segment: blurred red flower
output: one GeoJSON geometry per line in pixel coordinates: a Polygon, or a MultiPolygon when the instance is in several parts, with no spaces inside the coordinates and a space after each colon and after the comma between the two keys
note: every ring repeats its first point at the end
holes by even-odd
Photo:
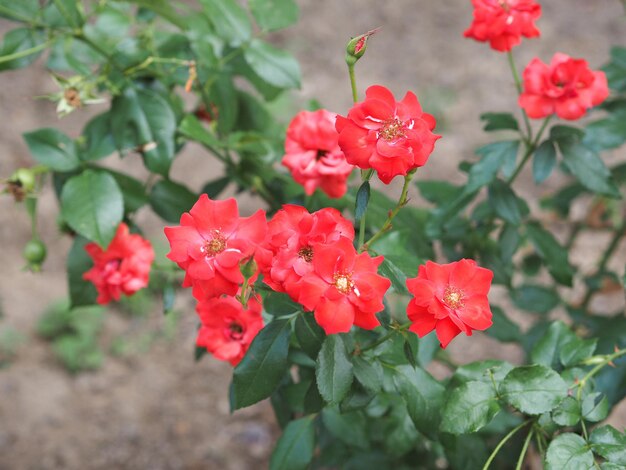
{"type": "Polygon", "coordinates": [[[339,133],[339,145],[345,154],[348,162],[362,169],[372,168],[376,170],[380,179],[387,184],[397,175],[405,176],[409,171],[425,164],[434,148],[435,141],[441,137],[432,132],[436,124],[434,117],[423,112],[415,94],[408,91],[402,101],[397,102],[391,92],[383,86],[375,85],[366,89],[366,99],[362,102],[355,104],[346,117],[337,116],[336,128],[339,133]]]}
{"type": "Polygon", "coordinates": [[[321,109],[316,111],[302,111],[295,116],[287,129],[285,145],[285,154],[281,163],[289,169],[295,181],[304,186],[306,194],[311,195],[318,187],[331,198],[340,198],[347,192],[347,179],[354,166],[347,163],[344,155],[338,145],[338,134],[335,128],[336,114],[321,109]]]}
{"type": "Polygon", "coordinates": [[[435,330],[443,349],[462,331],[468,336],[472,336],[472,330],[484,330],[492,326],[492,315],[487,297],[493,276],[492,271],[477,266],[474,260],[462,260],[443,265],[429,261],[420,267],[416,278],[407,279],[406,283],[409,290],[414,296],[407,308],[408,317],[412,324],[409,330],[422,337],[435,330]]]}
{"type": "Polygon", "coordinates": [[[149,275],[154,256],[154,252],[150,242],[137,234],[129,234],[129,227],[124,223],[120,223],[113,239],[105,250],[95,243],[89,243],[85,245],[85,249],[94,262],[94,266],[88,271],[83,274],[83,279],[90,281],[95,285],[98,293],[97,302],[101,304],[106,304],[113,300],[119,300],[122,293],[129,296],[148,285],[149,275]]]}
{"type": "Polygon", "coordinates": [[[167,257],[178,264],[186,273],[183,287],[194,286],[193,294],[198,300],[223,295],[235,295],[244,279],[239,264],[255,254],[261,256],[262,249],[258,246],[264,242],[267,232],[267,224],[264,211],[260,210],[249,217],[239,217],[237,201],[233,198],[222,201],[213,201],[204,193],[189,211],[182,215],[179,226],[165,227],[164,231],[169,241],[171,250],[167,257]]]}
{"type": "Polygon", "coordinates": [[[263,268],[265,282],[273,289],[279,292],[286,292],[297,302],[299,290],[297,285],[301,278],[313,271],[313,260],[320,245],[332,243],[343,237],[347,238],[351,243],[354,238],[354,229],[352,223],[343,217],[338,210],[331,208],[325,208],[311,214],[303,206],[285,205],[278,211],[268,223],[267,247],[273,254],[271,262],[263,268]]]}
{"type": "Polygon", "coordinates": [[[533,23],[541,16],[541,6],[533,0],[472,0],[474,7],[474,16],[472,24],[464,33],[464,37],[469,37],[481,42],[488,41],[493,49],[504,52],[509,51],[521,42],[521,35],[528,38],[537,37],[541,34],[533,23]]]}
{"type": "Polygon", "coordinates": [[[533,59],[523,72],[523,80],[524,90],[519,99],[519,104],[531,118],[542,118],[555,113],[562,119],[575,120],[583,116],[588,109],[602,103],[609,95],[608,83],[604,72],[591,70],[585,60],[572,58],[562,53],[556,53],[549,65],[537,58],[533,59]]]}
{"type": "Polygon", "coordinates": [[[196,341],[197,346],[205,348],[219,360],[228,361],[231,365],[236,366],[244,356],[253,339],[263,327],[262,313],[262,306],[259,296],[249,298],[246,309],[233,297],[218,297],[198,302],[196,309],[201,320],[201,324],[196,341]]]}
{"type": "Polygon", "coordinates": [[[346,238],[341,238],[334,243],[317,247],[313,261],[313,271],[304,276],[299,284],[298,302],[302,304],[306,310],[313,311],[318,324],[325,330],[326,334],[345,333],[349,331],[353,324],[365,329],[373,329],[381,324],[375,314],[384,309],[383,298],[391,284],[389,280],[377,274],[377,269],[383,260],[382,256],[372,258],[366,253],[357,254],[352,242],[346,238]]]}

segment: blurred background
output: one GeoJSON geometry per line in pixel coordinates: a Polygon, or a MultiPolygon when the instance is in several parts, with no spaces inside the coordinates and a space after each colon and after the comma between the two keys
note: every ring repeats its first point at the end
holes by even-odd
{"type": "MultiPolygon", "coordinates": [[[[277,433],[271,409],[266,402],[230,415],[227,396],[232,367],[206,356],[198,364],[193,360],[196,323],[190,292],[179,293],[174,314],[164,317],[159,302],[142,295],[116,308],[90,309],[80,318],[61,318],[66,294],[65,259],[71,242],[56,229],[57,203],[49,186],[40,198],[39,223],[49,254],[42,273],[23,272],[22,248],[31,235],[27,213],[6,194],[0,198],[0,469],[92,469],[109,468],[192,469],[238,469],[265,468],[277,433]],[[80,334],[72,339],[61,331],[69,325],[80,334]]],[[[344,114],[352,103],[344,55],[347,39],[379,26],[383,29],[369,41],[366,57],[357,64],[357,81],[361,94],[369,84],[384,84],[400,98],[408,89],[416,92],[425,110],[437,116],[441,139],[427,166],[419,170],[417,179],[465,180],[455,169],[461,160],[472,158],[473,149],[489,140],[477,118],[485,111],[517,111],[515,92],[505,55],[492,51],[487,45],[462,38],[462,33],[470,25],[472,8],[469,0],[395,0],[386,2],[370,0],[298,0],[301,11],[299,24],[271,36],[271,40],[294,53],[302,65],[303,89],[282,99],[274,107],[286,125],[299,108],[313,98],[332,111],[344,114]]],[[[556,51],[587,59],[593,69],[608,62],[610,44],[626,44],[624,6],[617,0],[545,0],[539,27],[543,37],[527,41],[513,50],[520,69],[536,56],[547,62],[556,51]]],[[[32,67],[0,74],[0,100],[3,116],[0,132],[0,178],[8,177],[16,168],[33,164],[21,134],[39,127],[57,127],[75,138],[87,120],[107,105],[93,105],[59,120],[53,102],[34,98],[57,91],[40,58],[32,67]]],[[[172,177],[198,191],[209,175],[220,171],[219,163],[197,146],[189,146],[174,163],[172,177]]],[[[463,363],[487,357],[497,357],[520,363],[522,355],[514,346],[501,345],[478,333],[472,340],[460,336],[450,348],[454,357],[463,363]]],[[[571,262],[592,267],[596,254],[608,241],[598,237],[579,237],[571,262]]],[[[164,250],[163,222],[144,209],[136,218],[154,244],[164,250]]],[[[520,193],[534,202],[561,182],[556,175],[538,189],[526,173],[516,183],[520,193]]],[[[139,157],[132,156],[112,164],[141,176],[142,166],[139,157]]],[[[626,404],[622,403],[608,420],[615,426],[626,426],[626,404]]],[[[245,216],[262,206],[262,201],[249,196],[240,199],[245,216]]],[[[626,248],[623,243],[610,265],[624,268],[626,248]]],[[[0,19],[0,31],[4,36],[15,24],[0,19]]],[[[522,325],[529,325],[523,314],[506,311],[522,325]]],[[[614,298],[599,301],[624,303],[621,294],[614,298]]],[[[626,155],[609,154],[607,158],[624,160],[626,155]]],[[[411,190],[414,202],[420,203],[415,190],[411,190]]]]}

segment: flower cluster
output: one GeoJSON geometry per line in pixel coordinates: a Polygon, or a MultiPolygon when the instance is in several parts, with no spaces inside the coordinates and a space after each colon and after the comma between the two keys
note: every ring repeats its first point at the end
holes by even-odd
{"type": "Polygon", "coordinates": [[[185,271],[184,287],[192,287],[193,295],[198,302],[196,309],[202,324],[198,334],[197,345],[206,348],[218,358],[236,364],[243,356],[253,338],[262,327],[261,308],[257,298],[246,299],[248,292],[239,292],[241,284],[258,276],[258,267],[247,280],[242,272],[242,267],[249,264],[251,259],[258,263],[264,258],[265,250],[261,247],[267,236],[267,224],[264,211],[259,210],[250,217],[240,217],[236,200],[232,198],[224,201],[213,201],[204,193],[190,210],[182,215],[179,226],[165,228],[165,234],[169,241],[171,250],[167,257],[185,271]]]}
{"type": "Polygon", "coordinates": [[[92,258],[94,265],[91,269],[84,273],[83,278],[93,283],[98,293],[97,302],[101,304],[106,304],[113,300],[118,301],[122,294],[130,296],[140,289],[147,286],[152,263],[154,259],[154,252],[149,241],[136,234],[130,234],[128,226],[124,223],[120,223],[113,239],[105,250],[95,243],[88,243],[85,247],[87,254],[92,258]]]}

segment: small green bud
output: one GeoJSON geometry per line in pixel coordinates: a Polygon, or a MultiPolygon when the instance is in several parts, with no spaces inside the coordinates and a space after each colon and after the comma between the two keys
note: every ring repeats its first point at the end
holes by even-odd
{"type": "Polygon", "coordinates": [[[368,38],[379,31],[380,27],[370,31],[366,33],[353,38],[348,42],[346,49],[346,62],[350,65],[354,65],[358,59],[360,59],[364,54],[366,50],[368,38]]]}
{"type": "Polygon", "coordinates": [[[23,257],[27,262],[27,268],[33,271],[37,272],[41,270],[41,264],[46,260],[47,250],[45,244],[41,241],[37,239],[31,239],[25,246],[22,253],[23,257]]]}
{"type": "Polygon", "coordinates": [[[246,281],[253,277],[256,273],[258,269],[257,264],[252,256],[250,258],[242,260],[240,263],[240,271],[246,281]]]}

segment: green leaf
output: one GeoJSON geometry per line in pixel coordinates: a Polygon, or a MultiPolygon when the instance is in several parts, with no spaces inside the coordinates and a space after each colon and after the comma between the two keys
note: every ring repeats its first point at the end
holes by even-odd
{"type": "Polygon", "coordinates": [[[578,143],[583,139],[584,135],[584,130],[575,127],[564,125],[555,125],[550,128],[550,140],[554,141],[558,146],[578,143]]]}
{"type": "Polygon", "coordinates": [[[588,395],[583,399],[582,406],[582,417],[586,420],[592,422],[598,422],[603,420],[607,417],[609,409],[608,401],[606,395],[600,392],[595,392],[588,395]]]}
{"type": "Polygon", "coordinates": [[[63,187],[61,195],[61,209],[63,217],[73,230],[88,239],[96,242],[102,247],[106,247],[114,236],[118,226],[122,220],[124,211],[123,198],[121,191],[114,178],[106,173],[87,170],[82,173],[69,179],[63,187]]]}
{"type": "Polygon", "coordinates": [[[285,28],[297,22],[299,13],[298,5],[293,0],[249,0],[248,3],[252,13],[256,21],[263,31],[272,31],[285,28]]]}
{"type": "Polygon", "coordinates": [[[597,153],[582,144],[576,143],[566,143],[559,146],[561,152],[566,166],[584,187],[592,191],[603,195],[618,199],[620,198],[620,193],[611,177],[611,173],[597,153]]]}
{"type": "Polygon", "coordinates": [[[516,131],[519,130],[518,122],[514,116],[510,113],[484,113],[480,115],[480,119],[485,122],[484,131],[508,130],[512,130],[516,131]]]}
{"type": "Polygon", "coordinates": [[[314,315],[308,312],[304,312],[296,318],[294,330],[298,342],[304,351],[312,358],[317,358],[323,342],[326,336],[322,328],[317,323],[315,320],[314,315]]]}
{"type": "Polygon", "coordinates": [[[125,0],[125,1],[139,5],[142,7],[150,10],[157,14],[164,19],[181,29],[186,29],[187,23],[184,18],[179,15],[171,4],[170,0],[125,0]]]}
{"type": "Polygon", "coordinates": [[[288,360],[289,340],[291,329],[289,321],[279,319],[271,322],[260,331],[254,339],[247,353],[235,369],[233,379],[234,408],[239,409],[253,404],[271,395],[278,385],[287,371],[289,365],[288,360]]]}
{"type": "Polygon", "coordinates": [[[492,384],[492,374],[494,382],[498,383],[514,368],[511,364],[505,361],[495,360],[485,360],[471,363],[458,367],[451,380],[451,384],[459,384],[471,381],[480,381],[486,383],[492,384]]]}
{"type": "Polygon", "coordinates": [[[204,11],[216,30],[218,35],[222,38],[229,44],[234,47],[239,46],[250,39],[251,35],[251,25],[246,12],[235,0],[200,0],[203,7],[204,11]]]}
{"type": "Polygon", "coordinates": [[[0,71],[22,68],[27,66],[36,60],[45,48],[44,41],[45,37],[40,31],[27,28],[18,28],[8,32],[4,35],[2,44],[0,47],[0,71]]]}
{"type": "Polygon", "coordinates": [[[560,297],[555,289],[533,284],[524,284],[514,290],[512,294],[512,299],[516,307],[531,312],[542,314],[547,314],[560,304],[560,297]]]}
{"type": "Polygon", "coordinates": [[[581,436],[571,433],[563,433],[555,438],[550,444],[547,450],[545,460],[546,466],[546,470],[589,470],[593,468],[594,462],[593,455],[586,442],[581,436]]]}
{"type": "Polygon", "coordinates": [[[502,342],[519,342],[522,337],[522,334],[518,325],[509,319],[501,308],[492,305],[491,309],[493,316],[492,320],[494,324],[485,332],[490,336],[502,342]]]}
{"type": "Polygon", "coordinates": [[[81,154],[81,158],[86,161],[94,161],[106,157],[115,152],[116,148],[110,129],[110,112],[105,112],[91,119],[85,127],[82,134],[86,142],[85,148],[81,154]]]}
{"type": "Polygon", "coordinates": [[[360,356],[353,356],[354,375],[361,385],[366,389],[374,393],[377,393],[381,391],[383,380],[383,372],[381,364],[378,360],[370,358],[364,358],[360,356]]]}
{"type": "Polygon", "coordinates": [[[612,116],[607,118],[592,122],[586,128],[585,136],[583,140],[583,144],[590,148],[598,151],[617,148],[623,145],[626,140],[626,123],[622,116],[612,116]]]}
{"type": "Polygon", "coordinates": [[[113,176],[121,191],[123,196],[125,213],[131,213],[136,211],[148,202],[148,197],[145,186],[142,182],[125,174],[107,169],[106,172],[113,176]]]}
{"type": "Polygon", "coordinates": [[[530,356],[532,363],[541,364],[553,368],[558,366],[562,347],[572,341],[577,339],[574,333],[560,320],[551,324],[548,330],[535,344],[531,352],[530,356]]]}
{"type": "Polygon", "coordinates": [[[442,405],[445,390],[443,386],[438,382],[425,370],[407,365],[400,365],[395,368],[393,378],[395,386],[407,405],[407,410],[416,428],[421,432],[432,437],[436,434],[439,424],[441,418],[439,414],[442,405]]]}
{"type": "Polygon", "coordinates": [[[481,156],[481,160],[472,166],[470,170],[468,182],[463,191],[463,195],[468,195],[489,184],[494,180],[501,167],[511,160],[515,160],[517,155],[520,142],[517,140],[513,141],[504,141],[488,144],[476,150],[476,153],[481,156]]]}
{"type": "Polygon", "coordinates": [[[423,180],[425,181],[417,181],[416,184],[422,197],[428,201],[436,205],[444,204],[452,201],[457,198],[457,197],[461,188],[446,181],[423,180]]]}
{"type": "Polygon", "coordinates": [[[364,450],[368,448],[368,439],[366,433],[367,424],[364,415],[358,412],[341,413],[336,407],[325,407],[322,412],[322,422],[331,435],[348,445],[364,450]]]}
{"type": "Polygon", "coordinates": [[[0,0],[0,17],[2,17],[18,21],[31,22],[33,18],[37,16],[38,11],[40,8],[40,4],[39,0],[22,0],[18,2],[14,0],[0,0]]]}
{"type": "Polygon", "coordinates": [[[526,225],[526,232],[530,240],[539,254],[543,259],[547,265],[548,269],[555,280],[561,284],[568,286],[572,286],[573,269],[568,260],[568,251],[563,247],[559,243],[550,232],[546,231],[540,224],[533,222],[526,225]]]}
{"type": "Polygon", "coordinates": [[[308,416],[290,422],[284,430],[272,454],[270,461],[270,470],[303,470],[307,468],[312,459],[315,446],[315,430],[313,417],[308,416]]]}
{"type": "Polygon", "coordinates": [[[553,410],[567,395],[567,385],[559,375],[553,370],[541,365],[519,366],[510,371],[502,382],[499,388],[500,395],[511,405],[526,414],[537,415],[553,410]]]}
{"type": "Polygon", "coordinates": [[[533,177],[536,184],[540,184],[549,177],[556,165],[556,149],[552,140],[546,140],[541,143],[534,153],[532,169],[533,173],[533,177]]]}
{"type": "Polygon", "coordinates": [[[326,337],[319,354],[316,366],[316,376],[319,393],[327,403],[339,403],[346,395],[353,381],[353,367],[348,357],[342,337],[337,334],[333,334],[326,337]]]}
{"type": "Polygon", "coordinates": [[[286,52],[276,48],[258,39],[253,39],[244,51],[244,57],[247,63],[256,74],[265,82],[275,87],[282,88],[300,88],[300,70],[299,65],[293,56],[286,52]]]}
{"type": "Polygon", "coordinates": [[[355,203],[355,225],[358,226],[361,219],[365,213],[366,213],[370,197],[370,184],[368,180],[367,180],[362,183],[357,192],[355,203]]]}
{"type": "MultiPolygon", "coordinates": [[[[380,274],[390,280],[395,291],[400,294],[408,295],[408,290],[406,286],[406,282],[407,276],[400,268],[393,263],[389,257],[385,257],[379,268],[380,274]]],[[[417,267],[417,262],[414,266],[417,267]]]]}
{"type": "Polygon", "coordinates": [[[551,416],[554,422],[561,426],[574,426],[581,420],[581,407],[579,402],[574,397],[568,396],[552,411],[551,416]]]}
{"type": "Polygon", "coordinates": [[[222,144],[217,137],[201,124],[197,117],[192,114],[187,114],[179,125],[178,132],[187,138],[200,143],[210,148],[221,148],[222,144]]]}
{"type": "Polygon", "coordinates": [[[231,182],[231,177],[225,176],[209,182],[204,185],[201,191],[201,194],[205,193],[212,199],[216,199],[222,192],[231,182]]]}
{"type": "Polygon", "coordinates": [[[302,310],[302,306],[292,301],[288,295],[284,293],[274,292],[272,291],[263,297],[263,307],[266,312],[274,316],[282,316],[289,315],[302,310]]]}
{"type": "Polygon", "coordinates": [[[152,90],[129,87],[123,90],[122,95],[115,97],[112,104],[110,117],[111,129],[117,149],[122,153],[137,149],[141,153],[147,168],[151,171],[167,177],[173,159],[175,155],[175,146],[174,137],[176,129],[176,116],[168,103],[160,94],[152,90]]]}
{"type": "Polygon", "coordinates": [[[97,293],[93,283],[87,281],[82,278],[83,274],[93,266],[93,261],[84,248],[89,241],[81,236],[76,236],[73,243],[67,258],[66,264],[68,279],[70,302],[72,308],[89,305],[93,305],[96,303],[97,293]]]}
{"type": "Polygon", "coordinates": [[[488,196],[489,204],[497,215],[504,220],[516,226],[519,225],[522,219],[522,203],[508,184],[498,179],[496,179],[489,187],[488,196]]]}
{"type": "Polygon", "coordinates": [[[153,186],[149,196],[150,204],[156,214],[166,221],[174,223],[179,222],[182,213],[189,211],[198,199],[197,195],[184,186],[169,180],[161,180],[153,186]]]}
{"type": "Polygon", "coordinates": [[[501,409],[496,397],[496,393],[492,384],[475,381],[471,381],[462,384],[460,387],[453,389],[449,396],[442,413],[441,431],[457,435],[462,434],[472,433],[477,431],[492,421],[495,416],[501,409]]]}
{"type": "Polygon", "coordinates": [[[577,365],[587,358],[593,355],[597,345],[598,340],[596,338],[590,339],[581,339],[577,337],[566,343],[561,347],[560,356],[561,363],[566,367],[577,365]]]}
{"type": "Polygon", "coordinates": [[[615,90],[626,91],[626,48],[622,46],[613,46],[611,49],[611,62],[603,67],[603,69],[606,73],[610,88],[615,90]]]}
{"type": "Polygon", "coordinates": [[[592,446],[594,452],[610,462],[626,466],[626,435],[620,432],[611,426],[607,425],[601,427],[595,428],[591,434],[589,440],[592,446]]]}
{"type": "Polygon", "coordinates": [[[23,134],[25,140],[31,153],[36,161],[56,171],[65,172],[73,170],[79,167],[80,162],[76,152],[74,141],[58,130],[50,128],[43,128],[35,131],[23,134]]]}

